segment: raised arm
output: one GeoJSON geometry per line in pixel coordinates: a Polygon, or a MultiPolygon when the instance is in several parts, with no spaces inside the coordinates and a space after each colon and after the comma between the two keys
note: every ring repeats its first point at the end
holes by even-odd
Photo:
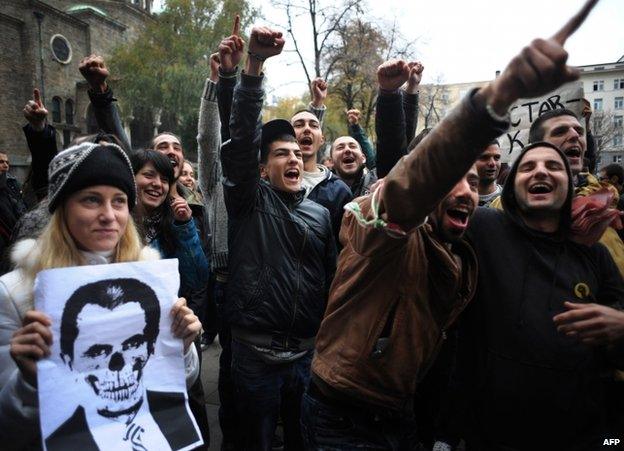
{"type": "Polygon", "coordinates": [[[323,124],[323,120],[326,112],[326,107],[324,103],[327,97],[328,93],[328,83],[320,77],[314,79],[311,83],[312,96],[312,100],[308,106],[308,110],[316,116],[322,129],[323,124]]]}
{"type": "Polygon", "coordinates": [[[244,41],[239,35],[240,31],[240,18],[237,14],[234,19],[232,34],[221,42],[219,46],[219,75],[217,85],[217,95],[219,114],[221,125],[221,141],[225,142],[230,139],[230,121],[234,88],[237,80],[238,65],[243,55],[244,41]]]}
{"type": "Polygon", "coordinates": [[[48,175],[48,165],[57,153],[56,131],[46,120],[48,112],[42,102],[40,95],[39,90],[35,89],[33,93],[33,99],[28,101],[23,111],[25,119],[29,122],[23,128],[31,156],[31,183],[38,200],[42,199],[47,195],[48,175]]]}
{"type": "Polygon", "coordinates": [[[131,146],[120,118],[118,109],[115,103],[116,99],[113,97],[113,93],[106,81],[109,75],[108,69],[105,65],[104,59],[100,56],[95,55],[91,55],[83,58],[79,65],[79,70],[89,85],[88,93],[98,126],[102,131],[115,136],[120,140],[123,148],[127,153],[131,153],[131,146]]]}
{"type": "Polygon", "coordinates": [[[439,124],[411,153],[401,159],[387,176],[381,193],[379,211],[386,220],[407,231],[419,225],[449,191],[465,174],[480,153],[490,141],[499,136],[509,126],[508,109],[516,99],[537,97],[553,90],[565,83],[578,79],[579,71],[566,65],[568,55],[563,46],[567,38],[580,24],[586,15],[576,15],[552,39],[536,39],[509,63],[505,70],[498,78],[482,89],[474,91],[439,124]]]}
{"type": "Polygon", "coordinates": [[[348,131],[350,136],[356,140],[360,146],[366,158],[366,166],[369,170],[375,168],[376,164],[376,156],[375,151],[366,132],[359,123],[361,116],[361,112],[357,109],[352,109],[347,111],[348,131]]]}
{"type": "MultiPolygon", "coordinates": [[[[259,178],[259,165],[258,158],[261,136],[261,111],[264,99],[262,67],[263,61],[270,57],[281,53],[284,43],[281,32],[277,32],[265,27],[254,27],[251,33],[247,60],[244,73],[234,91],[230,124],[230,140],[224,143],[221,150],[221,158],[225,179],[225,192],[226,206],[230,215],[239,216],[244,215],[251,206],[256,192],[259,178]]],[[[225,64],[221,54],[221,65],[225,64]]]]}
{"type": "Polygon", "coordinates": [[[210,65],[211,75],[205,82],[204,89],[201,100],[198,122],[198,133],[197,137],[198,147],[198,179],[201,192],[206,198],[207,203],[211,196],[216,186],[220,183],[221,172],[221,163],[219,157],[219,150],[221,145],[219,111],[217,101],[217,92],[216,88],[218,79],[219,61],[219,55],[215,53],[210,58],[210,65]]]}
{"type": "Polygon", "coordinates": [[[402,92],[399,88],[407,81],[410,71],[408,64],[402,60],[389,60],[378,67],[377,74],[379,89],[376,110],[376,116],[377,152],[376,156],[377,164],[377,174],[379,178],[385,177],[392,168],[407,151],[406,126],[405,114],[403,108],[402,92]]]}
{"type": "Polygon", "coordinates": [[[406,127],[405,129],[407,146],[411,142],[415,135],[415,132],[417,128],[418,116],[419,87],[422,77],[424,66],[418,61],[408,63],[409,71],[409,77],[403,95],[403,107],[406,123],[406,127]]]}

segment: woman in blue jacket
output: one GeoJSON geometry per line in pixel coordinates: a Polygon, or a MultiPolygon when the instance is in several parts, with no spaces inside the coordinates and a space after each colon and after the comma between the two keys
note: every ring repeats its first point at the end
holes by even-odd
{"type": "Polygon", "coordinates": [[[146,243],[159,251],[164,258],[179,258],[180,294],[188,298],[194,293],[205,287],[208,281],[209,267],[207,258],[202,248],[198,232],[188,203],[182,197],[169,197],[170,187],[175,183],[173,168],[167,157],[153,150],[143,150],[132,154],[131,159],[137,187],[137,206],[133,215],[139,230],[146,243]]]}

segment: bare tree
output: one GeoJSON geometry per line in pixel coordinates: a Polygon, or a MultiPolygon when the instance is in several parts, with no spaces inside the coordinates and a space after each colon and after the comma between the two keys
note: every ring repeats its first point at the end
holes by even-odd
{"type": "Polygon", "coordinates": [[[624,132],[623,119],[622,114],[618,115],[611,111],[596,111],[592,114],[591,123],[591,130],[595,140],[596,148],[595,154],[597,161],[603,152],[623,151],[623,145],[622,141],[624,132]]]}
{"type": "Polygon", "coordinates": [[[286,0],[273,3],[285,11],[288,26],[287,31],[291,38],[294,48],[305,74],[309,86],[314,77],[328,78],[332,69],[332,64],[322,68],[324,54],[331,43],[340,26],[350,18],[352,14],[360,12],[364,0],[344,0],[340,3],[329,0],[286,0]],[[309,18],[311,36],[313,47],[313,70],[308,67],[310,63],[304,56],[304,52],[300,45],[303,38],[303,32],[296,31],[294,24],[296,20],[303,16],[309,18]]]}
{"type": "Polygon", "coordinates": [[[376,69],[382,63],[392,57],[409,60],[414,56],[414,45],[403,38],[397,28],[396,22],[390,27],[377,23],[365,21],[361,18],[356,18],[338,27],[336,39],[328,48],[324,58],[325,65],[331,76],[331,92],[339,98],[345,109],[357,108],[362,112],[363,118],[361,125],[371,132],[377,93],[376,69]]]}
{"type": "Polygon", "coordinates": [[[426,128],[430,128],[436,125],[444,116],[450,105],[448,88],[444,85],[442,76],[438,75],[434,83],[431,84],[421,85],[419,96],[419,117],[423,119],[418,121],[426,128]]]}

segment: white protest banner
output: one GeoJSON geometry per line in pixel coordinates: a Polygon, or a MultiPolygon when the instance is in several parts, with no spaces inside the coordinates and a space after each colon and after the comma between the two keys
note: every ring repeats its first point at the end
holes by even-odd
{"type": "Polygon", "coordinates": [[[507,133],[498,138],[502,150],[501,160],[512,165],[517,156],[528,143],[529,130],[533,122],[541,115],[550,110],[564,108],[571,110],[580,118],[583,106],[583,100],[584,94],[582,82],[576,81],[562,86],[555,91],[536,98],[518,100],[510,107],[511,126],[507,133]]]}
{"type": "Polygon", "coordinates": [[[51,318],[53,340],[50,357],[39,361],[37,366],[39,405],[44,448],[50,451],[74,449],[87,450],[191,450],[203,443],[198,427],[188,405],[182,340],[172,336],[170,311],[178,296],[179,280],[177,259],[51,269],[40,272],[35,282],[35,306],[51,318]]]}

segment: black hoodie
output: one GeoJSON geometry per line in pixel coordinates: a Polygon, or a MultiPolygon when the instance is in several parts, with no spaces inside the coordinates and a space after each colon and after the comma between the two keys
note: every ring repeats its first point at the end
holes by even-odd
{"type": "Polygon", "coordinates": [[[553,319],[556,314],[566,311],[563,301],[592,302],[611,305],[624,298],[623,281],[606,248],[599,244],[588,247],[569,241],[569,236],[573,190],[571,173],[565,156],[551,144],[538,143],[526,148],[513,165],[503,190],[502,199],[505,210],[479,208],[471,220],[468,236],[475,248],[479,265],[479,275],[477,292],[460,328],[458,364],[455,381],[460,380],[472,395],[469,418],[476,423],[467,426],[468,439],[482,449],[588,449],[601,445],[604,409],[598,373],[608,365],[604,349],[586,346],[557,332],[553,319]],[[514,191],[514,184],[518,165],[528,151],[539,146],[551,147],[559,153],[568,173],[568,194],[562,212],[559,230],[551,235],[527,228],[519,213],[514,191]]]}

